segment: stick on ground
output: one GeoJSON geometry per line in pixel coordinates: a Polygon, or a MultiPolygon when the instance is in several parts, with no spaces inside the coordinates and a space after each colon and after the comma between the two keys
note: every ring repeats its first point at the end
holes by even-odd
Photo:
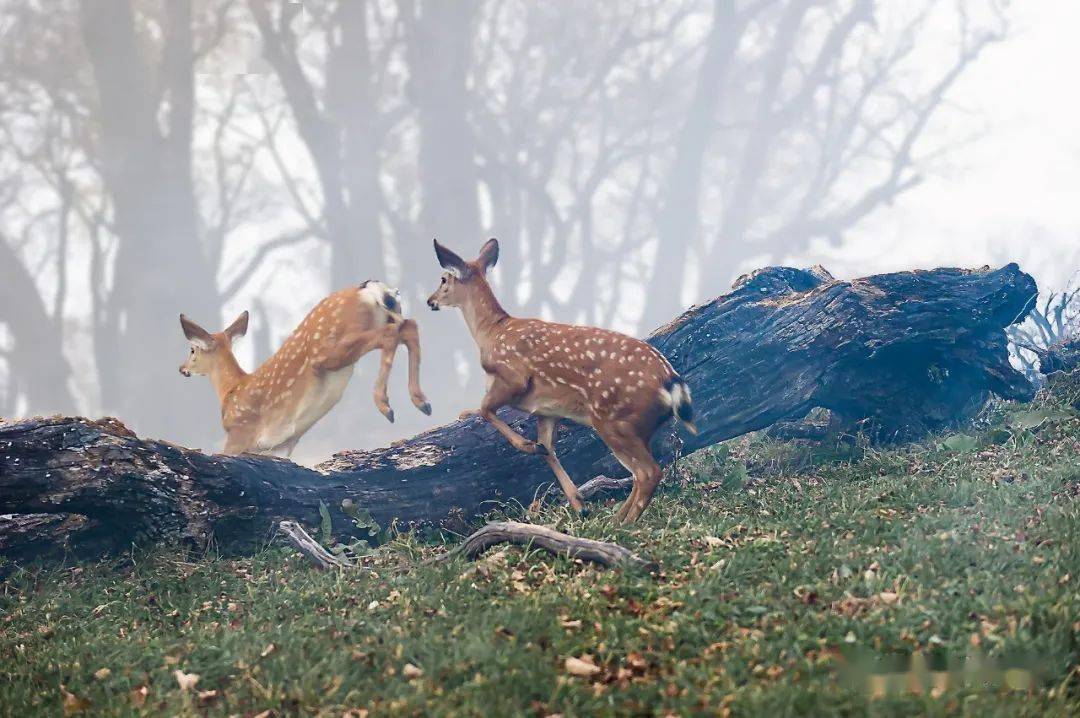
{"type": "Polygon", "coordinates": [[[322,570],[327,570],[331,568],[347,569],[356,568],[352,562],[332,554],[317,541],[313,538],[296,522],[286,520],[279,523],[279,529],[292,545],[311,561],[313,565],[322,570]]]}
{"type": "Polygon", "coordinates": [[[650,562],[642,559],[629,550],[617,544],[572,536],[543,526],[510,521],[489,523],[466,538],[462,544],[437,559],[440,563],[462,554],[469,559],[475,559],[492,546],[502,543],[509,543],[540,548],[552,554],[594,562],[606,567],[638,566],[643,568],[651,566],[650,562]]]}

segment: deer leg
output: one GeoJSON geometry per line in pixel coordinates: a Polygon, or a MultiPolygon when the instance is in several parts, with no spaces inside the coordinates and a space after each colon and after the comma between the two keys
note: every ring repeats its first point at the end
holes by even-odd
{"type": "Polygon", "coordinates": [[[389,404],[387,388],[387,383],[399,341],[397,325],[387,325],[381,331],[380,341],[382,349],[379,372],[376,381],[374,391],[374,400],[377,408],[389,422],[394,423],[394,413],[389,404]]]}
{"type": "Polygon", "coordinates": [[[584,507],[576,486],[558,460],[554,445],[554,441],[558,426],[558,419],[551,417],[537,417],[537,442],[547,449],[546,461],[555,475],[571,506],[575,511],[580,513],[584,507]]]}
{"type": "Polygon", "coordinates": [[[615,515],[620,522],[629,523],[636,521],[650,502],[662,475],[662,470],[653,457],[647,441],[643,439],[627,424],[621,422],[613,426],[597,426],[597,430],[601,438],[624,467],[634,475],[634,486],[629,496],[615,515]]]}
{"type": "Polygon", "coordinates": [[[479,413],[516,448],[520,451],[531,454],[547,454],[547,448],[527,439],[513,429],[496,415],[495,411],[502,406],[509,404],[526,390],[528,384],[524,382],[520,385],[509,383],[499,375],[489,372],[490,385],[481,405],[479,413]]]}
{"type": "Polygon", "coordinates": [[[279,445],[276,449],[281,452],[281,456],[284,458],[290,458],[292,453],[300,438],[299,435],[279,445]]]}
{"type": "Polygon", "coordinates": [[[417,323],[410,318],[401,322],[400,334],[402,342],[406,345],[408,353],[408,382],[411,400],[417,408],[423,413],[430,416],[432,412],[431,406],[420,386],[419,376],[420,358],[421,357],[417,323]]]}

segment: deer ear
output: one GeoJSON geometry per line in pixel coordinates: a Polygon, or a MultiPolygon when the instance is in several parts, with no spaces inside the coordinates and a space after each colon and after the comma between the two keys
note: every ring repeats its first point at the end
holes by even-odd
{"type": "Polygon", "coordinates": [[[453,272],[460,277],[464,276],[467,271],[467,264],[462,258],[452,251],[440,244],[437,240],[434,240],[434,247],[437,258],[440,264],[443,268],[453,272]]]}
{"type": "Polygon", "coordinates": [[[195,346],[205,351],[209,351],[212,347],[214,342],[213,338],[207,331],[181,313],[180,318],[180,323],[186,338],[195,346]]]}
{"type": "Polygon", "coordinates": [[[483,246],[480,251],[477,262],[485,271],[489,269],[497,263],[499,256],[499,244],[497,239],[491,237],[483,246]]]}
{"type": "Polygon", "coordinates": [[[224,332],[232,341],[243,337],[246,333],[248,328],[249,314],[246,309],[224,332]]]}

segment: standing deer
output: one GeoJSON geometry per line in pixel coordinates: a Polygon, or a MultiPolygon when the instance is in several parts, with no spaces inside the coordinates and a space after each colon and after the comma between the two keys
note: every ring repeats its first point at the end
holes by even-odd
{"type": "Polygon", "coordinates": [[[577,488],[557,459],[554,442],[559,419],[568,419],[592,427],[635,480],[632,492],[617,514],[619,521],[635,522],[649,503],[663,473],[648,445],[657,428],[673,414],[694,434],[690,389],[665,358],[649,344],[614,331],[511,317],[499,304],[485,276],[498,260],[499,244],[494,238],[484,245],[477,259],[469,263],[436,241],[434,245],[439,264],[447,271],[427,303],[434,311],[443,306],[460,308],[480,351],[481,366],[487,376],[487,391],[478,412],[521,452],[543,454],[574,510],[581,511],[583,505],[577,488]],[[537,442],[527,440],[494,413],[505,404],[537,415],[537,442]]]}
{"type": "Polygon", "coordinates": [[[232,342],[245,335],[249,321],[247,310],[221,333],[210,333],[182,314],[179,321],[192,349],[179,370],[185,376],[196,374],[208,375],[221,403],[222,423],[227,436],[224,453],[269,453],[281,450],[288,457],[303,434],[339,401],[360,357],[377,348],[382,349],[381,363],[374,393],[376,407],[391,423],[395,416],[389,405],[386,384],[398,345],[404,343],[409,353],[408,381],[412,403],[428,416],[432,410],[419,384],[420,351],[416,321],[403,319],[396,290],[376,281],[367,281],[360,285],[339,291],[325,298],[310,312],[274,355],[249,375],[239,365],[232,351],[232,342]]]}

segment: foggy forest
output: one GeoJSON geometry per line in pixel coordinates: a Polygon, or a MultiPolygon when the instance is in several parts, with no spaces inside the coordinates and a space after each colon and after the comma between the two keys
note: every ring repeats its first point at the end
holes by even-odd
{"type": "MultiPolygon", "coordinates": [[[[1009,15],[994,3],[936,0],[887,4],[857,1],[683,0],[583,3],[568,12],[561,3],[385,1],[330,2],[67,0],[0,4],[0,314],[0,416],[58,413],[118,415],[138,432],[208,449],[221,448],[213,392],[176,374],[187,345],[175,322],[181,311],[215,331],[249,309],[252,330],[236,351],[248,369],[267,358],[317,300],[330,291],[377,278],[401,289],[407,315],[417,319],[427,353],[422,372],[438,420],[447,421],[475,404],[483,386],[461,321],[428,313],[422,301],[439,281],[431,238],[471,250],[489,236],[501,239],[503,258],[493,281],[510,313],[605,326],[642,336],[690,304],[722,293],[743,272],[797,255],[813,242],[839,243],[847,232],[921,182],[932,158],[950,148],[923,139],[929,122],[953,112],[949,91],[987,49],[1009,37],[1009,15]]],[[[297,456],[322,459],[337,448],[374,446],[417,432],[425,417],[403,412],[392,427],[373,411],[367,398],[375,364],[367,358],[340,406],[302,442],[297,456]]],[[[391,395],[404,393],[402,368],[392,378],[391,395]]]]}
{"type": "Polygon", "coordinates": [[[1080,284],[1079,2],[1056,0],[0,0],[0,716],[544,716],[1080,716],[1080,284]]]}

